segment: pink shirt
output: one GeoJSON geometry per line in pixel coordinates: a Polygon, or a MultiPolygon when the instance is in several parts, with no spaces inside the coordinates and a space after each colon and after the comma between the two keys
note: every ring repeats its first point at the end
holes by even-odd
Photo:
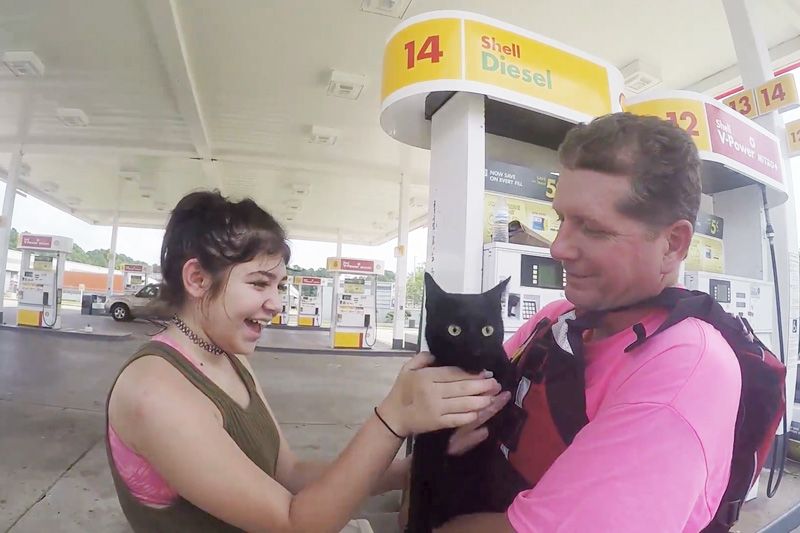
{"type": "MultiPolygon", "coordinates": [[[[637,338],[631,328],[604,339],[586,343],[586,412],[589,422],[533,489],[520,493],[507,511],[509,520],[518,533],[589,532],[639,533],[644,532],[698,532],[712,520],[728,482],[733,442],[733,434],[741,387],[740,368],[731,348],[713,326],[695,319],[686,319],[626,354],[623,350],[637,338]]],[[[563,300],[545,307],[504,344],[509,355],[519,348],[540,318],[557,316],[573,307],[563,300]]],[[[665,320],[666,311],[655,311],[641,321],[649,335],[665,320]]]]}

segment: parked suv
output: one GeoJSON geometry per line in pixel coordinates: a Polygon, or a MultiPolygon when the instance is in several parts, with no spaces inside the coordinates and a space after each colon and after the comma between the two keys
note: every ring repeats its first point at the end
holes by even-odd
{"type": "Polygon", "coordinates": [[[159,294],[159,284],[148,284],[135,294],[117,295],[113,295],[106,300],[105,307],[105,311],[109,314],[117,321],[130,321],[137,317],[155,316],[154,310],[150,306],[159,294]]]}

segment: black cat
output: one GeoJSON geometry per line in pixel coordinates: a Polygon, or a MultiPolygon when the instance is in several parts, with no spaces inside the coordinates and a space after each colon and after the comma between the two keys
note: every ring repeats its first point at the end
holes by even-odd
{"type": "MultiPolygon", "coordinates": [[[[487,473],[492,453],[498,453],[495,437],[504,417],[502,411],[490,421],[490,437],[473,449],[460,456],[447,455],[448,442],[453,430],[442,430],[414,437],[411,476],[409,516],[406,533],[429,533],[453,517],[464,514],[504,510],[492,508],[492,499],[488,493],[487,473]]],[[[483,294],[452,294],[444,292],[427,272],[425,279],[427,321],[425,331],[425,337],[430,351],[436,359],[436,366],[456,366],[473,373],[490,369],[504,390],[510,390],[514,376],[513,366],[506,356],[503,346],[504,335],[501,306],[503,293],[510,278],[483,294]]]]}

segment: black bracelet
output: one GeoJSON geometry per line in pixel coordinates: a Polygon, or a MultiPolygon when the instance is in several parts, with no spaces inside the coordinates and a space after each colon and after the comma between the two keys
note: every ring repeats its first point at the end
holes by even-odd
{"type": "Polygon", "coordinates": [[[377,407],[378,406],[374,407],[374,412],[377,417],[392,434],[399,439],[404,440],[405,438],[393,430],[390,426],[381,416],[378,411],[377,407]]]}

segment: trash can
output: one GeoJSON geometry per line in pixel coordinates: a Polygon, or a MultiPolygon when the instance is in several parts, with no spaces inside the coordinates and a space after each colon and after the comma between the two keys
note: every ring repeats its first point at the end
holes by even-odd
{"type": "Polygon", "coordinates": [[[91,315],[92,313],[93,302],[94,296],[89,294],[84,294],[81,299],[81,315],[91,315]]]}

